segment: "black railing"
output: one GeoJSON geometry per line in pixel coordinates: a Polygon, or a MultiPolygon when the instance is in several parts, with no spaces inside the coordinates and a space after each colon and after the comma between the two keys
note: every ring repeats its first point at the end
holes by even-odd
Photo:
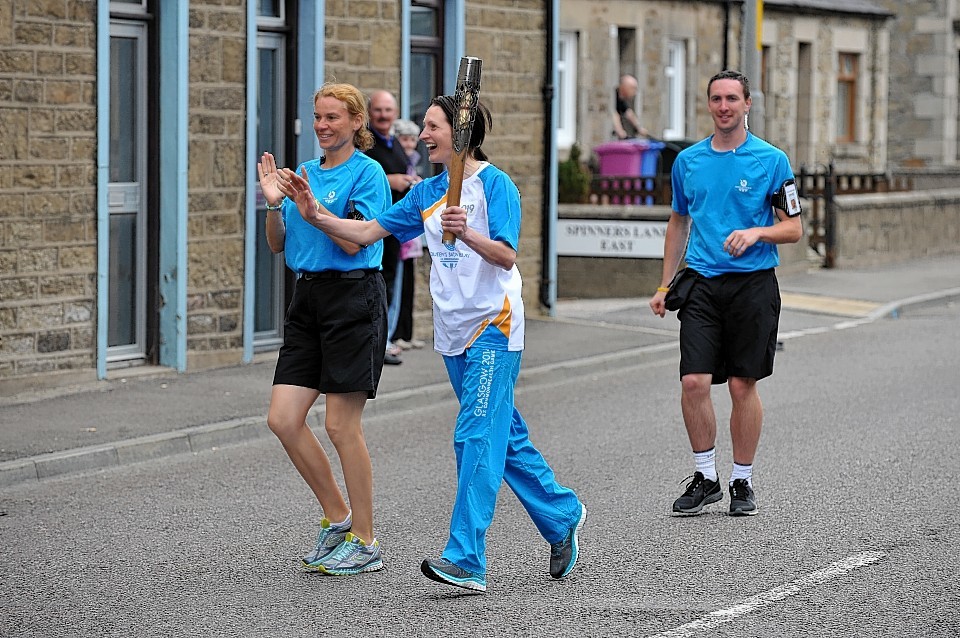
{"type": "Polygon", "coordinates": [[[904,177],[873,173],[836,173],[831,162],[828,166],[818,165],[812,170],[802,164],[796,175],[799,195],[810,202],[809,209],[804,212],[804,223],[807,230],[809,246],[821,256],[824,268],[834,268],[836,260],[836,220],[834,204],[834,197],[838,195],[908,191],[913,189],[912,179],[904,177]]]}

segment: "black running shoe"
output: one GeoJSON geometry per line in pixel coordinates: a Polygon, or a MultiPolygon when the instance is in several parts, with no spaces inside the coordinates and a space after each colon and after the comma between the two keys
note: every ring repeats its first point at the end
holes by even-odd
{"type": "Polygon", "coordinates": [[[585,505],[581,504],[581,513],[576,523],[570,528],[562,541],[551,545],[550,573],[553,578],[558,579],[565,578],[574,568],[577,562],[579,551],[578,535],[585,521],[587,513],[585,505]]]}
{"type": "Polygon", "coordinates": [[[756,515],[758,510],[754,491],[746,479],[736,479],[730,485],[729,490],[731,498],[729,512],[730,516],[743,516],[756,515]]]}
{"type": "Polygon", "coordinates": [[[688,477],[690,480],[684,493],[673,503],[673,512],[685,515],[699,514],[704,506],[722,500],[722,495],[719,480],[715,481],[707,480],[701,472],[697,471],[692,477],[688,477]]]}

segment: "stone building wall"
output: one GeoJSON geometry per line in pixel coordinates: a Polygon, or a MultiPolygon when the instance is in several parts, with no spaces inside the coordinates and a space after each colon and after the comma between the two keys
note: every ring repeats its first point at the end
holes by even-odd
{"type": "MultiPolygon", "coordinates": [[[[561,8],[561,30],[579,33],[578,73],[584,97],[579,108],[578,140],[587,152],[610,139],[610,111],[619,70],[634,67],[640,89],[636,100],[638,116],[654,137],[667,126],[667,53],[670,40],[684,41],[687,49],[685,139],[702,139],[714,129],[705,101],[706,80],[724,66],[735,69],[741,68],[741,5],[732,3],[725,15],[724,3],[704,1],[679,3],[664,0],[626,1],[571,0],[561,8]],[[618,50],[618,32],[629,29],[635,31],[637,59],[623,58],[624,53],[618,50]]],[[[768,70],[771,95],[764,95],[764,137],[796,159],[798,148],[798,47],[800,42],[812,45],[814,82],[810,111],[811,129],[801,162],[822,163],[838,157],[845,170],[882,171],[886,169],[887,131],[887,67],[891,58],[887,22],[882,15],[799,14],[771,3],[764,9],[763,44],[770,47],[768,70]],[[861,139],[856,144],[836,145],[834,141],[837,52],[852,45],[862,53],[861,96],[858,118],[861,139]]],[[[761,78],[751,78],[755,89],[761,78]]]]}
{"type": "Polygon", "coordinates": [[[544,178],[544,109],[543,92],[545,67],[544,4],[538,0],[493,0],[483,3],[467,3],[466,24],[466,54],[483,59],[481,99],[490,109],[493,117],[493,128],[488,133],[483,149],[493,163],[511,176],[521,193],[522,223],[517,264],[524,280],[523,293],[526,311],[531,314],[538,312],[541,269],[541,239],[544,178]]]}
{"type": "Polygon", "coordinates": [[[896,0],[875,0],[896,15],[891,24],[890,103],[890,121],[897,123],[903,134],[891,139],[889,157],[893,167],[933,167],[956,166],[958,162],[958,80],[960,76],[959,46],[955,23],[960,17],[956,0],[923,0],[908,2],[896,0]]]}
{"type": "Polygon", "coordinates": [[[325,44],[325,81],[351,83],[367,94],[374,90],[385,89],[398,96],[401,80],[399,71],[400,49],[400,2],[387,0],[330,0],[326,3],[325,44]]]}
{"type": "Polygon", "coordinates": [[[800,16],[771,8],[765,9],[763,41],[771,50],[767,92],[764,96],[765,116],[764,138],[784,150],[798,169],[800,165],[825,165],[832,160],[839,170],[849,172],[885,172],[888,140],[887,119],[887,70],[890,58],[888,33],[885,20],[852,16],[839,20],[825,20],[810,16],[800,16]],[[840,51],[860,54],[860,80],[858,87],[856,127],[858,131],[857,143],[835,143],[838,55],[840,51]],[[799,94],[800,83],[799,48],[802,43],[813,48],[811,71],[814,76],[811,94],[799,94]],[[800,104],[802,100],[810,100],[810,121],[801,123],[800,104]],[[808,144],[799,142],[800,126],[808,126],[808,144]]]}
{"type": "Polygon", "coordinates": [[[0,2],[0,378],[94,367],[96,284],[95,152],[96,148],[94,1],[37,0],[29,2],[0,2]]]}
{"type": "MultiPolygon", "coordinates": [[[[0,377],[6,390],[30,378],[42,382],[52,372],[72,372],[83,381],[96,378],[97,236],[96,0],[33,0],[0,3],[0,377]]],[[[193,0],[189,7],[188,43],[187,292],[187,369],[240,363],[243,355],[244,242],[245,198],[252,168],[246,166],[246,0],[193,0]]],[[[524,220],[518,262],[526,282],[524,293],[531,314],[538,309],[543,176],[544,5],[537,0],[491,0],[466,3],[466,53],[484,59],[482,97],[494,113],[494,128],[483,147],[495,163],[512,175],[522,194],[524,220]]],[[[325,79],[353,83],[366,92],[381,88],[400,92],[400,6],[393,0],[327,0],[325,20],[325,79]]],[[[429,258],[425,255],[418,265],[416,334],[424,337],[432,333],[428,284],[429,258]]]]}
{"type": "Polygon", "coordinates": [[[189,106],[187,271],[187,336],[188,368],[240,362],[242,353],[242,306],[244,275],[244,209],[247,171],[245,166],[246,124],[246,9],[243,0],[197,2],[193,0],[189,13],[189,106]]]}

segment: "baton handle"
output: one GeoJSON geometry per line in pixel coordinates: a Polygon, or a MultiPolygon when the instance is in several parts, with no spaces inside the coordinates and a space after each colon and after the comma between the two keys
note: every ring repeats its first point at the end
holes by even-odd
{"type": "MultiPolygon", "coordinates": [[[[453,156],[448,169],[449,179],[446,207],[459,206],[465,166],[466,155],[466,151],[453,156]]],[[[444,231],[442,238],[442,242],[445,248],[452,251],[455,247],[456,237],[452,232],[444,231]]]]}

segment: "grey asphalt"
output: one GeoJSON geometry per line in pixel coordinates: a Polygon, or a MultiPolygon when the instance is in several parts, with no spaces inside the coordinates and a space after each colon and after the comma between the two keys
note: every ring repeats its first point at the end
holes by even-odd
{"type": "MultiPolygon", "coordinates": [[[[109,380],[80,386],[44,388],[0,397],[0,488],[26,482],[213,448],[269,435],[265,420],[276,354],[264,354],[248,365],[181,374],[161,369],[131,369],[127,373],[111,372],[109,380]]],[[[953,303],[960,300],[960,254],[934,257],[869,268],[829,270],[813,267],[779,274],[784,301],[780,330],[786,348],[791,338],[821,330],[879,320],[933,304],[953,303]]],[[[635,365],[639,359],[675,356],[678,324],[673,313],[663,320],[651,314],[646,298],[594,299],[560,299],[554,317],[529,318],[521,383],[548,383],[575,368],[585,374],[635,365]]],[[[409,409],[452,397],[441,360],[429,347],[405,352],[402,366],[385,367],[378,398],[367,403],[367,416],[409,409]]],[[[322,423],[322,398],[310,415],[312,424],[322,423]]]]}

